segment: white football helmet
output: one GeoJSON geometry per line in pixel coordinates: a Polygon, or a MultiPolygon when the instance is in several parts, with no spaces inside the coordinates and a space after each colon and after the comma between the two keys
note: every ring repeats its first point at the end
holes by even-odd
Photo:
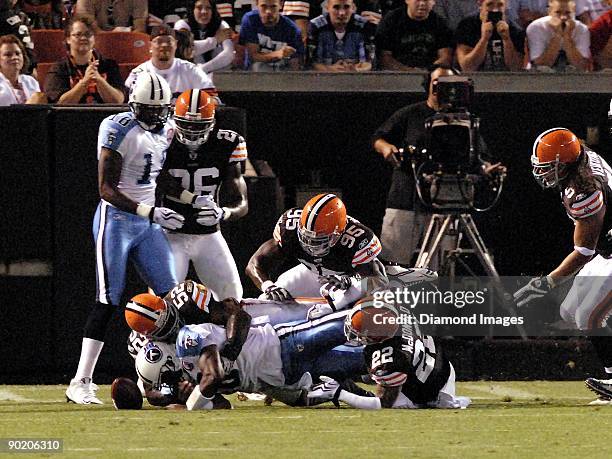
{"type": "Polygon", "coordinates": [[[181,378],[183,373],[180,362],[176,355],[175,346],[170,344],[157,341],[151,341],[140,350],[136,358],[136,370],[140,379],[149,384],[154,388],[159,388],[163,385],[174,386],[181,378]]]}
{"type": "Polygon", "coordinates": [[[170,114],[172,94],[170,87],[164,78],[154,73],[148,72],[141,72],[138,76],[130,90],[129,99],[129,106],[142,128],[146,130],[153,131],[161,129],[166,122],[170,114]]]}

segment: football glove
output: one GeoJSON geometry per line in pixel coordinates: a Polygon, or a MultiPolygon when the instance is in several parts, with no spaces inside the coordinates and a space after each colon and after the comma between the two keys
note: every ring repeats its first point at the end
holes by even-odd
{"type": "Polygon", "coordinates": [[[213,201],[209,201],[209,205],[203,208],[198,212],[196,220],[198,224],[205,226],[214,226],[222,220],[226,218],[226,209],[220,207],[213,201]]]}
{"type": "Polygon", "coordinates": [[[328,304],[320,303],[322,304],[317,304],[311,307],[308,311],[307,316],[307,320],[313,320],[334,312],[334,309],[328,304]]]}
{"type": "Polygon", "coordinates": [[[265,288],[262,295],[261,294],[260,299],[264,299],[281,302],[293,299],[293,298],[289,291],[282,287],[280,287],[275,284],[270,282],[267,286],[261,285],[265,288]]]}
{"type": "Polygon", "coordinates": [[[341,385],[333,379],[326,376],[321,376],[319,378],[322,382],[313,386],[309,389],[307,394],[307,398],[316,398],[322,400],[332,401],[332,402],[336,407],[340,407],[339,406],[338,398],[342,389],[341,385]]]}
{"type": "Polygon", "coordinates": [[[523,287],[515,292],[513,296],[517,307],[522,307],[533,301],[546,295],[554,288],[554,281],[548,276],[534,277],[523,287]]]}
{"type": "Polygon", "coordinates": [[[329,296],[330,293],[336,290],[347,290],[351,285],[351,276],[345,275],[331,275],[327,276],[322,276],[318,279],[321,285],[320,290],[320,294],[324,297],[329,296]]]}
{"type": "Polygon", "coordinates": [[[158,224],[166,229],[173,230],[179,229],[183,226],[185,218],[180,214],[168,208],[162,207],[154,207],[151,216],[151,221],[158,224]]]}
{"type": "Polygon", "coordinates": [[[210,195],[199,195],[197,196],[196,196],[192,204],[193,207],[198,209],[202,208],[209,207],[212,205],[215,205],[214,200],[210,195]]]}

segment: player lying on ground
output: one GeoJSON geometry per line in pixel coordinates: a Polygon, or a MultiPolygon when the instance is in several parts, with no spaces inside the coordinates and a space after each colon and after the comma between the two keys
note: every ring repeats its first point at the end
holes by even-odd
{"type": "Polygon", "coordinates": [[[359,302],[347,315],[345,321],[345,332],[348,339],[365,345],[364,356],[369,373],[377,385],[377,396],[365,396],[357,394],[328,376],[321,376],[322,383],[314,386],[308,393],[308,397],[333,401],[337,406],[340,401],[356,408],[367,409],[396,408],[465,408],[471,403],[469,398],[455,396],[455,372],[453,366],[444,356],[440,346],[432,337],[421,335],[415,319],[409,324],[399,325],[385,324],[381,318],[398,318],[397,310],[392,304],[384,303],[379,304],[370,297],[359,302]]]}

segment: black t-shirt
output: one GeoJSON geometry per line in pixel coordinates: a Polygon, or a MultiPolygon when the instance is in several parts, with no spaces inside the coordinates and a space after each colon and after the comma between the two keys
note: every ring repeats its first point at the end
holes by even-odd
{"type": "MultiPolygon", "coordinates": [[[[495,29],[489,41],[485,58],[478,70],[491,71],[504,71],[508,70],[504,62],[504,53],[502,40],[495,29]]],[[[462,44],[474,48],[480,39],[481,35],[481,28],[482,24],[478,14],[464,18],[459,24],[455,36],[455,40],[457,44],[462,44]]],[[[524,32],[517,27],[512,22],[508,22],[510,31],[510,37],[515,49],[520,53],[523,53],[525,36],[524,32]]]]}
{"type": "MultiPolygon", "coordinates": [[[[65,58],[52,66],[46,77],[44,86],[49,102],[54,103],[58,101],[61,95],[69,91],[85,74],[88,65],[71,65],[69,58],[65,58]]],[[[124,83],[121,77],[117,63],[111,59],[100,58],[99,61],[98,71],[102,77],[106,79],[111,86],[124,91],[124,83]]],[[[79,102],[81,104],[100,104],[104,102],[96,87],[94,86],[89,88],[87,93],[82,96],[79,102]]]]}
{"type": "Polygon", "coordinates": [[[402,64],[410,67],[429,68],[438,58],[438,50],[444,48],[453,48],[452,33],[443,19],[431,11],[428,18],[422,21],[417,21],[409,18],[406,7],[404,6],[388,13],[379,24],[376,36],[376,44],[377,52],[391,51],[393,57],[402,64]]]}

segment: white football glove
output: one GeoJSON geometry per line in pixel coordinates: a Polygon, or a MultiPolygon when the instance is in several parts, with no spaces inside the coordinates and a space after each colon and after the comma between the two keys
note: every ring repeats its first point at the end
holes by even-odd
{"type": "Polygon", "coordinates": [[[215,205],[214,200],[210,195],[199,195],[195,197],[195,199],[192,204],[192,207],[200,209],[201,208],[210,207],[211,205],[215,205]]]}
{"type": "Polygon", "coordinates": [[[549,293],[554,288],[554,284],[550,276],[534,277],[523,287],[513,294],[517,307],[521,307],[526,305],[534,300],[542,297],[549,293]]]}
{"type": "Polygon", "coordinates": [[[180,214],[168,208],[162,207],[154,207],[151,217],[152,222],[156,223],[166,229],[173,230],[179,229],[183,226],[185,218],[180,214]]]}
{"type": "Polygon", "coordinates": [[[340,392],[342,389],[339,383],[333,379],[326,376],[321,376],[319,378],[322,382],[313,386],[308,390],[307,397],[310,398],[314,398],[331,401],[338,407],[338,399],[340,392]]]}
{"type": "Polygon", "coordinates": [[[213,226],[215,225],[225,218],[225,214],[226,210],[220,207],[213,201],[209,200],[207,205],[201,209],[198,213],[196,220],[198,224],[205,226],[213,226]]]}
{"type": "Polygon", "coordinates": [[[334,312],[334,310],[329,304],[322,303],[312,306],[308,311],[307,316],[307,320],[313,320],[334,312]]]}

